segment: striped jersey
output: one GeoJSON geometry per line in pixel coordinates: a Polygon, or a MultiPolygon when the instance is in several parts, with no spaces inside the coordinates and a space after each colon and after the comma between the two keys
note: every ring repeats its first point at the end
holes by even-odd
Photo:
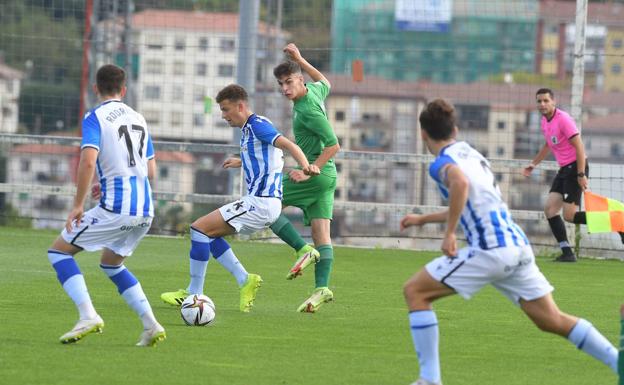
{"type": "Polygon", "coordinates": [[[91,147],[98,150],[97,169],[101,186],[101,193],[100,206],[104,209],[114,213],[133,216],[154,217],[154,210],[150,184],[148,178],[147,160],[154,158],[154,150],[144,117],[122,102],[114,99],[100,104],[85,115],[82,128],[83,135],[81,149],[91,147]]]}
{"type": "Polygon", "coordinates": [[[282,150],[274,146],[275,140],[281,135],[267,118],[252,114],[241,129],[240,152],[247,190],[247,195],[262,197],[269,197],[282,198],[282,184],[283,154],[282,150]]]}
{"type": "Polygon", "coordinates": [[[461,214],[460,222],[469,245],[482,249],[492,249],[502,247],[528,245],[529,241],[524,233],[512,219],[506,204],[502,199],[500,190],[486,158],[465,142],[455,142],[443,148],[429,168],[430,175],[436,182],[443,197],[446,201],[449,196],[449,191],[445,184],[446,178],[446,170],[444,166],[451,164],[457,165],[469,181],[469,189],[467,202],[461,214]]]}

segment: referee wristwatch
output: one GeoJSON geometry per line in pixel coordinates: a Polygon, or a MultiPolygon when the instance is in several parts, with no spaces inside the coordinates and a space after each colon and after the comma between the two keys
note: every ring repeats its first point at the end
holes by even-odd
{"type": "Polygon", "coordinates": [[[586,176],[587,175],[583,172],[579,172],[578,174],[577,172],[577,177],[581,177],[581,178],[586,176]]]}

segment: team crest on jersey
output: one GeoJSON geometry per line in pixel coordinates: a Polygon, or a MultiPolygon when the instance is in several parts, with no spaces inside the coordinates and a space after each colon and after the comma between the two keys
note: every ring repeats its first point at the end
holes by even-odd
{"type": "Polygon", "coordinates": [[[558,142],[558,140],[556,136],[551,136],[551,138],[550,138],[552,143],[555,144],[559,143],[558,142]]]}
{"type": "Polygon", "coordinates": [[[96,218],[92,218],[91,223],[91,225],[94,225],[98,223],[98,219],[96,218]]]}

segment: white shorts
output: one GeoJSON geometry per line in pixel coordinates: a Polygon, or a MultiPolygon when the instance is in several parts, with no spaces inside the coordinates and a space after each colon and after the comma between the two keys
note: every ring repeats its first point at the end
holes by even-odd
{"type": "Polygon", "coordinates": [[[245,196],[238,200],[218,208],[224,220],[239,233],[248,234],[267,228],[275,222],[281,213],[282,205],[280,198],[249,196],[245,196]]]}
{"type": "Polygon", "coordinates": [[[152,223],[152,217],[143,217],[123,215],[109,212],[98,206],[96,206],[85,213],[80,223],[74,226],[70,234],[64,228],[61,235],[65,241],[73,245],[81,248],[87,251],[96,251],[106,248],[121,256],[130,256],[141,240],[148,231],[152,223]]]}
{"type": "Polygon", "coordinates": [[[428,263],[425,267],[428,273],[436,280],[452,288],[461,296],[468,299],[486,285],[491,284],[499,291],[517,305],[520,299],[528,301],[540,298],[554,290],[537,266],[531,246],[523,247],[509,247],[486,250],[469,247],[460,249],[456,258],[441,256],[428,263]]]}

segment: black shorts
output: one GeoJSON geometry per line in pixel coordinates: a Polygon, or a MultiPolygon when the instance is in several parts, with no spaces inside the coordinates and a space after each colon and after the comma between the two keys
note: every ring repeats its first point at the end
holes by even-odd
{"type": "MultiPolygon", "coordinates": [[[[556,175],[551,187],[550,192],[554,192],[563,195],[563,201],[567,203],[573,203],[580,207],[582,190],[578,182],[578,175],[577,164],[576,161],[560,168],[556,175]]],[[[585,171],[585,175],[589,177],[589,170],[588,163],[586,160],[585,171]]]]}

